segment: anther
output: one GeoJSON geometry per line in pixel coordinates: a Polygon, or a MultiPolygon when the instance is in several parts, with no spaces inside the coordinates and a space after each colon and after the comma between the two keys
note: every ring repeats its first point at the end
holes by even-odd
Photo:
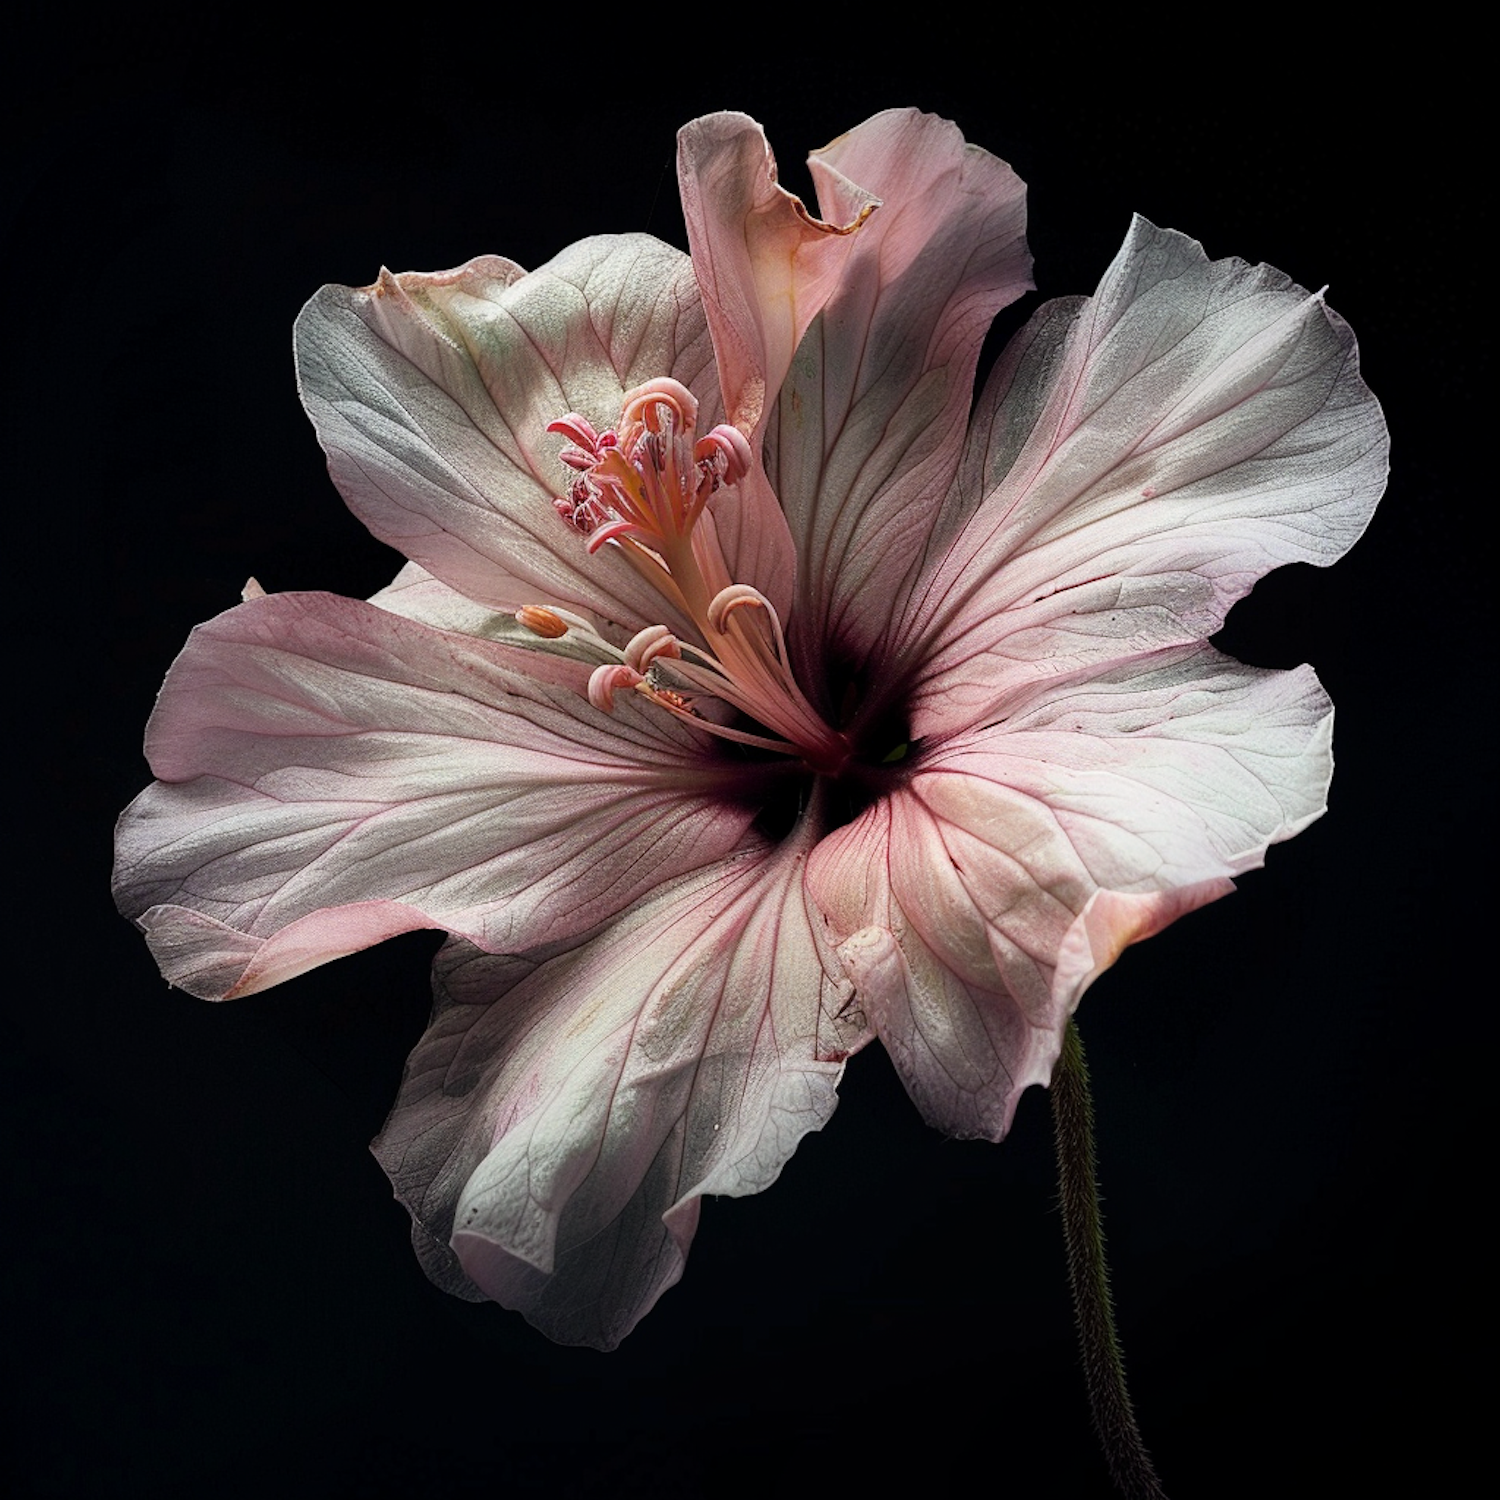
{"type": "Polygon", "coordinates": [[[587,418],[577,413],[571,412],[547,424],[546,432],[560,434],[568,438],[572,446],[563,449],[559,456],[569,466],[583,470],[589,468],[596,459],[600,442],[599,434],[587,418]]]}
{"type": "Polygon", "coordinates": [[[652,662],[662,657],[679,660],[682,654],[679,642],[666,625],[658,624],[646,628],[636,634],[624,648],[625,664],[644,674],[652,662]]]}
{"type": "Polygon", "coordinates": [[[547,639],[559,639],[567,633],[568,627],[567,622],[554,611],[543,606],[527,605],[516,611],[514,617],[518,623],[537,636],[547,639]]]}
{"type": "Polygon", "coordinates": [[[698,401],[686,387],[672,377],[657,377],[625,393],[622,402],[622,428],[637,422],[651,433],[660,433],[665,429],[661,408],[665,407],[671,414],[678,432],[693,428],[696,422],[698,401]]]}
{"type": "Polygon", "coordinates": [[[737,485],[753,465],[753,455],[747,440],[737,427],[727,424],[720,424],[697,442],[694,452],[695,459],[700,463],[713,465],[716,482],[730,486],[737,485]]]}
{"type": "Polygon", "coordinates": [[[752,606],[762,608],[774,614],[774,610],[765,596],[748,584],[733,584],[718,593],[710,602],[707,609],[708,623],[721,634],[727,632],[727,618],[737,607],[752,606]]]}
{"type": "Polygon", "coordinates": [[[644,681],[643,675],[627,666],[607,664],[596,668],[590,677],[588,685],[588,697],[591,704],[606,713],[613,711],[615,693],[622,689],[633,688],[644,681]]]}

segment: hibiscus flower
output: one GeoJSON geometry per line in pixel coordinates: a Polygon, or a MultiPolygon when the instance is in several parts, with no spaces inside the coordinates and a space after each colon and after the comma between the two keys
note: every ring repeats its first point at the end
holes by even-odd
{"type": "Polygon", "coordinates": [[[893,110],[811,157],[820,218],[780,187],[761,128],[743,115],[711,115],[681,132],[679,170],[691,256],[639,234],[587,239],[532,273],[497,257],[314,296],[296,326],[300,389],[345,501],[410,563],[374,600],[261,592],[196,630],[168,676],[146,735],[155,782],[121,818],[115,890],[171,982],[208,999],[243,996],[414,927],[450,934],[435,964],[435,1009],[375,1150],[408,1208],[422,1265],[447,1290],[501,1301],[561,1341],[613,1347],[681,1273],[704,1195],[757,1193],[830,1114],[846,1058],[879,1036],[926,1119],[953,1135],[1002,1138],[1026,1086],[1047,1083],[1080,995],[1125,947],[1211,899],[1325,810],[1332,709],[1310,668],[1274,673],[1237,664],[1205,644],[1233,603],[1273,566],[1335,561],[1366,525],[1385,478],[1385,429],[1342,320],[1275,269],[1207,257],[1195,241],[1137,220],[1094,296],[1047,303],[1012,342],[975,401],[973,375],[989,320],[1030,286],[1022,185],[1007,166],[931,116],[893,110]]]}

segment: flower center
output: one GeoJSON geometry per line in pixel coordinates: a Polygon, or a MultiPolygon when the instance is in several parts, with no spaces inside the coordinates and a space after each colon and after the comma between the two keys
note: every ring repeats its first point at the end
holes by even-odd
{"type": "Polygon", "coordinates": [[[590,700],[608,710],[617,690],[632,688],[663,708],[729,740],[799,757],[814,771],[836,775],[851,758],[847,738],[829,727],[806,699],[791,672],[781,622],[769,599],[748,584],[733,581],[712,524],[700,525],[711,495],[740,485],[754,468],[755,458],[742,432],[726,423],[697,438],[698,402],[682,383],[663,376],[626,392],[618,428],[599,433],[585,417],[569,412],[546,429],[569,439],[559,458],[577,473],[566,496],[553,501],[562,521],[586,539],[590,554],[611,546],[679,613],[692,621],[700,641],[681,640],[664,624],[649,626],[626,644],[620,662],[597,668],[589,685],[590,700]],[[758,734],[702,716],[693,705],[707,697],[730,705],[770,733],[758,734]]]}

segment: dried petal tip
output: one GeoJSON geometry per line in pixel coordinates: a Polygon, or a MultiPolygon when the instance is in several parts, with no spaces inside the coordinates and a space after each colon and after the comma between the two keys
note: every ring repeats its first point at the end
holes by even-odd
{"type": "Polygon", "coordinates": [[[528,605],[516,611],[514,617],[518,623],[537,636],[547,639],[559,639],[567,633],[568,626],[561,616],[551,609],[542,606],[528,605]]]}
{"type": "Polygon", "coordinates": [[[241,601],[246,602],[267,597],[267,592],[259,583],[257,579],[253,577],[248,578],[241,591],[241,601]]]}

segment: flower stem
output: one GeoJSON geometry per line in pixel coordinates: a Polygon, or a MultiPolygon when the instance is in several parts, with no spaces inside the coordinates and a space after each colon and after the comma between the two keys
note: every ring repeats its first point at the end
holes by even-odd
{"type": "Polygon", "coordinates": [[[1130,1500],[1167,1500],[1141,1438],[1129,1396],[1108,1279],[1096,1169],[1093,1105],[1081,1038],[1071,1019],[1064,1034],[1061,1056],[1050,1087],[1069,1276],[1092,1418],[1115,1487],[1130,1500]]]}

